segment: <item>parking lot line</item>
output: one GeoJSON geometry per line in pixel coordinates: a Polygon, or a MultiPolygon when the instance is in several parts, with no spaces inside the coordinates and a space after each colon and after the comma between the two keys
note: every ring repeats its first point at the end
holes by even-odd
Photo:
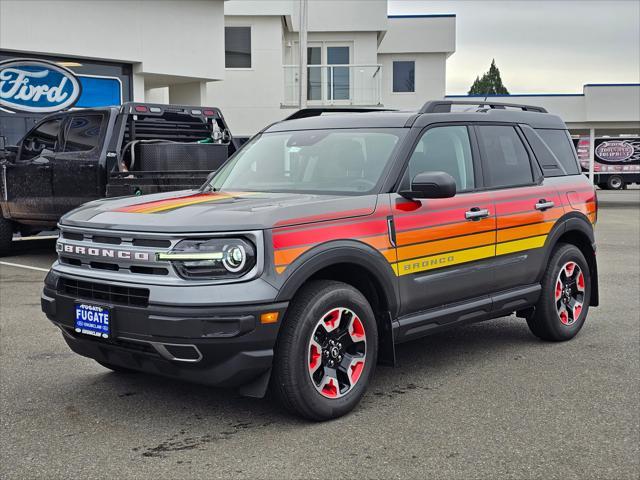
{"type": "Polygon", "coordinates": [[[14,267],[27,269],[39,271],[43,272],[47,272],[50,270],[48,269],[19,264],[8,262],[0,261],[0,265],[4,265],[14,267]]]}

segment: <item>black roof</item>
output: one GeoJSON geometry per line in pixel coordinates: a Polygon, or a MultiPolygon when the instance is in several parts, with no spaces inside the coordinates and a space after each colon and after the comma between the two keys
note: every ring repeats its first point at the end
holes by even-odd
{"type": "Polygon", "coordinates": [[[265,131],[273,132],[296,130],[355,128],[397,128],[415,126],[422,127],[433,123],[454,122],[471,122],[518,123],[527,124],[534,128],[567,129],[566,125],[560,117],[548,113],[540,107],[514,104],[484,103],[441,101],[428,102],[418,111],[388,111],[374,110],[364,113],[360,110],[353,113],[346,112],[342,109],[334,112],[329,109],[314,116],[300,116],[291,120],[285,120],[269,126],[265,131]],[[439,107],[446,106],[450,107],[459,103],[466,105],[478,105],[477,110],[448,112],[439,107]]]}

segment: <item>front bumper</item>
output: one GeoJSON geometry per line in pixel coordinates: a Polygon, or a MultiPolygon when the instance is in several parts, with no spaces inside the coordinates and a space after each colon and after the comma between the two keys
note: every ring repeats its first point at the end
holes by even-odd
{"type": "Polygon", "coordinates": [[[237,306],[205,305],[196,306],[147,304],[149,306],[133,306],[98,300],[78,297],[60,289],[57,278],[53,285],[50,281],[45,284],[41,299],[42,310],[53,323],[61,329],[64,339],[74,352],[101,362],[144,372],[210,385],[225,387],[240,387],[259,381],[265,387],[273,357],[273,350],[280,324],[288,303],[273,303],[237,306]],[[111,310],[111,335],[109,339],[95,338],[74,332],[76,302],[108,306],[111,310]],[[260,315],[267,312],[278,312],[278,323],[260,324],[260,315]]]}

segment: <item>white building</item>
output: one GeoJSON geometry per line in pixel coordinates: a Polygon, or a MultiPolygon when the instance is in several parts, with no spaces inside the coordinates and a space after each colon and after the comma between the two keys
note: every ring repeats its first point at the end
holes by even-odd
{"type": "MultiPolygon", "coordinates": [[[[566,123],[572,134],[577,135],[588,135],[590,131],[594,129],[596,135],[607,135],[634,134],[640,137],[640,84],[585,84],[582,93],[564,94],[526,94],[492,95],[487,98],[488,100],[535,105],[543,107],[551,113],[559,115],[566,123]]],[[[457,100],[484,100],[485,97],[461,95],[448,95],[446,99],[457,100]]]]}
{"type": "Polygon", "coordinates": [[[306,15],[306,69],[301,69],[300,40],[302,2],[298,0],[191,0],[170,1],[142,0],[124,2],[117,0],[84,1],[68,0],[0,0],[0,61],[20,57],[39,58],[61,64],[82,75],[118,77],[122,85],[121,100],[130,100],[220,107],[236,135],[250,135],[267,125],[287,116],[300,106],[347,106],[401,108],[417,108],[428,99],[441,98],[445,95],[446,60],[455,50],[455,15],[388,16],[386,0],[307,0],[306,15]]]}

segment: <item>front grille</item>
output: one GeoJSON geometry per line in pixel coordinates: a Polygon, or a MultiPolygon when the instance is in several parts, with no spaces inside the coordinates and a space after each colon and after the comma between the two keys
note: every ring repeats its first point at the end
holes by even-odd
{"type": "Polygon", "coordinates": [[[149,290],[142,288],[125,287],[95,282],[77,280],[68,278],[62,277],[59,283],[59,289],[61,293],[80,299],[91,300],[113,304],[138,307],[147,307],[149,300],[149,290]]]}

